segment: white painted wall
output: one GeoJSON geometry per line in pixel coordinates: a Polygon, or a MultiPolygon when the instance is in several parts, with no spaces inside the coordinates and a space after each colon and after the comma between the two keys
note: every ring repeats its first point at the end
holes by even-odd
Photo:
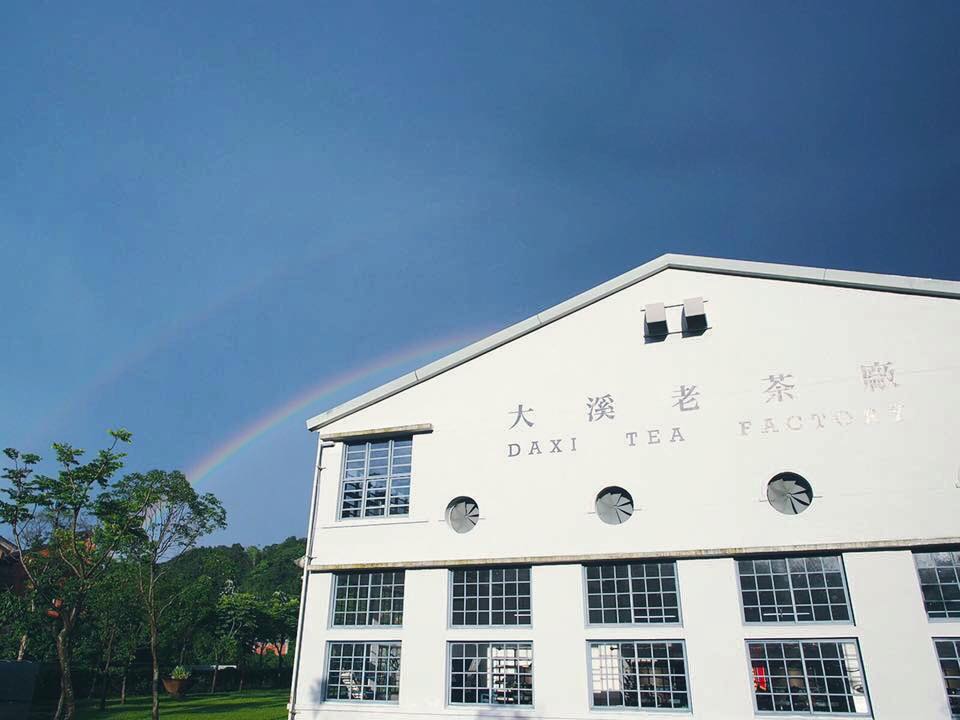
{"type": "Polygon", "coordinates": [[[415,438],[411,514],[405,527],[380,521],[336,521],[342,444],[324,452],[316,533],[317,563],[348,563],[712,548],[949,536],[957,535],[959,455],[952,451],[957,434],[953,413],[960,399],[960,301],[670,270],[330,426],[323,433],[432,422],[435,432],[415,438]],[[704,295],[712,330],[695,339],[671,336],[661,344],[643,344],[642,309],[650,301],[680,302],[690,295],[704,295]],[[786,521],[762,501],[766,481],[786,468],[807,476],[819,497],[809,512],[786,521]],[[618,529],[600,525],[592,513],[595,493],[614,482],[633,493],[640,510],[633,521],[618,529]],[[483,520],[473,533],[454,537],[442,521],[447,502],[462,493],[478,500],[483,520]],[[893,362],[899,387],[880,392],[866,391],[859,376],[862,362],[893,362]],[[764,377],[781,372],[795,375],[796,400],[766,403],[764,377]],[[616,419],[587,423],[586,397],[608,392],[616,399],[616,419]],[[672,407],[672,393],[679,384],[697,384],[702,410],[684,413],[672,407]],[[535,427],[508,429],[518,403],[534,408],[535,427]],[[550,455],[548,439],[577,437],[577,451],[550,455]],[[660,445],[642,444],[647,429],[661,429],[660,445]],[[848,411],[856,421],[842,427],[832,417],[848,411]],[[766,416],[777,422],[778,432],[761,433],[766,416]],[[668,442],[673,426],[681,427],[685,442],[668,442]],[[511,441],[525,448],[521,457],[507,458],[511,441]],[[551,511],[530,514],[530,506],[541,506],[548,493],[551,511]],[[532,440],[539,440],[546,455],[528,455],[532,440]],[[788,430],[786,420],[799,415],[803,430],[788,430]],[[879,413],[875,424],[863,423],[869,408],[879,413]],[[627,432],[639,432],[635,448],[626,441],[627,432]],[[899,423],[888,407],[902,402],[899,423]],[[740,433],[743,419],[753,423],[747,437],[740,433]],[[827,415],[823,430],[810,416],[827,415]]]}
{"type": "Polygon", "coordinates": [[[302,671],[296,705],[298,718],[384,717],[410,719],[426,716],[466,717],[611,718],[663,717],[664,712],[590,711],[587,641],[610,639],[683,639],[686,643],[692,713],[678,713],[705,720],[753,717],[752,680],[744,641],[752,639],[858,638],[874,717],[882,719],[948,719],[950,715],[932,637],[960,637],[960,622],[928,622],[923,607],[910,551],[844,553],[843,557],[855,622],[823,624],[743,624],[733,558],[682,560],[678,562],[682,626],[589,627],[585,624],[581,565],[534,566],[532,577],[533,624],[527,628],[468,629],[447,627],[447,570],[407,570],[404,628],[330,629],[330,573],[313,574],[302,643],[302,671]],[[534,709],[446,707],[446,642],[453,640],[528,640],[534,643],[534,709]],[[332,702],[321,702],[326,640],[402,640],[400,701],[397,705],[332,702]]]}
{"type": "MultiPolygon", "coordinates": [[[[526,557],[595,556],[860,543],[911,543],[960,536],[958,430],[952,414],[960,399],[960,302],[951,300],[675,270],[668,270],[566,318],[322,429],[321,434],[431,422],[435,432],[414,439],[411,515],[399,520],[336,520],[342,444],[323,451],[311,563],[322,566],[393,562],[408,563],[526,557]],[[652,302],[678,303],[690,296],[704,296],[711,328],[705,335],[644,344],[642,306],[652,302]],[[784,470],[799,472],[813,484],[816,498],[810,510],[796,517],[781,516],[764,501],[764,488],[771,475],[784,470]],[[631,491],[639,510],[618,528],[600,523],[592,506],[597,491],[614,483],[631,491]],[[457,536],[442,521],[447,501],[461,494],[477,499],[483,517],[474,532],[457,536]],[[897,386],[874,392],[864,388],[859,368],[873,361],[892,362],[897,386]],[[773,373],[792,373],[796,399],[767,402],[764,378],[773,373]],[[587,422],[586,398],[609,393],[615,400],[616,418],[587,422]],[[698,385],[701,410],[686,413],[671,406],[679,384],[698,385]],[[534,428],[510,427],[518,403],[533,409],[534,428]],[[660,429],[660,444],[647,444],[647,430],[660,429]],[[551,438],[562,438],[563,453],[549,453],[551,438]],[[672,427],[679,427],[685,440],[669,443],[672,427]],[[508,458],[509,443],[523,446],[523,454],[508,458]],[[543,455],[529,455],[531,441],[539,440],[543,455]],[[778,430],[762,432],[766,417],[778,430]]],[[[858,637],[875,718],[947,718],[946,699],[931,637],[960,635],[959,624],[927,622],[909,551],[846,552],[844,556],[856,625],[743,626],[734,563],[729,557],[679,561],[683,627],[584,628],[581,572],[578,564],[537,565],[533,574],[533,627],[509,630],[447,630],[447,582],[445,569],[408,570],[404,629],[329,630],[330,574],[309,575],[297,705],[299,718],[351,713],[367,716],[492,715],[497,712],[444,708],[446,640],[450,638],[533,640],[536,709],[506,711],[505,715],[566,718],[598,716],[589,710],[586,640],[609,638],[685,638],[694,718],[753,717],[749,670],[744,643],[745,638],[858,637]],[[401,698],[398,706],[319,703],[326,640],[337,639],[403,639],[401,698]]],[[[602,716],[644,717],[645,713],[601,711],[602,716]]]]}

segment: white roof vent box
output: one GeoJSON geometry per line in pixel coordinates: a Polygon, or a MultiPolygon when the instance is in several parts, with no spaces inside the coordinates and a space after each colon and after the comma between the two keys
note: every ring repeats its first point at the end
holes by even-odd
{"type": "Polygon", "coordinates": [[[683,300],[683,309],[681,317],[682,331],[684,336],[696,335],[700,335],[708,329],[707,318],[705,312],[705,300],[701,297],[694,297],[683,300]]]}
{"type": "Polygon", "coordinates": [[[685,298],[682,303],[667,304],[660,302],[647,304],[644,308],[644,342],[649,343],[662,342],[670,335],[680,335],[684,337],[690,337],[702,335],[709,327],[705,310],[706,300],[702,297],[685,298]]]}
{"type": "Polygon", "coordinates": [[[669,333],[668,328],[664,303],[653,303],[645,305],[644,328],[644,335],[646,342],[659,342],[665,339],[669,333]]]}

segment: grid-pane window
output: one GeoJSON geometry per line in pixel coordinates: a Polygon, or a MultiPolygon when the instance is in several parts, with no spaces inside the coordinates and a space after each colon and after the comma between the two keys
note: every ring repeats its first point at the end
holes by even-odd
{"type": "Polygon", "coordinates": [[[869,709],[861,662],[856,640],[820,641],[777,641],[748,641],[748,647],[752,671],[756,710],[764,712],[805,713],[868,713],[869,709]]]}
{"type": "Polygon", "coordinates": [[[590,654],[592,693],[592,703],[594,707],[613,707],[667,709],[689,709],[688,681],[684,645],[682,641],[604,641],[590,643],[590,654]]]}
{"type": "Polygon", "coordinates": [[[400,665],[401,647],[399,642],[388,643],[372,642],[330,642],[328,655],[326,699],[334,700],[398,702],[399,698],[400,665]]]}
{"type": "Polygon", "coordinates": [[[451,642],[449,646],[450,676],[449,681],[449,704],[482,704],[531,706],[533,702],[533,661],[532,644],[528,642],[451,642]]]}
{"type": "Polygon", "coordinates": [[[341,496],[340,517],[345,518],[409,515],[412,438],[359,442],[346,444],[341,496]]]}
{"type": "Polygon", "coordinates": [[[940,660],[940,668],[943,672],[943,683],[947,688],[947,700],[950,704],[950,717],[960,718],[960,638],[937,638],[934,642],[937,647],[937,656],[940,660]]]}
{"type": "Polygon", "coordinates": [[[745,622],[840,622],[852,620],[842,561],[839,556],[812,556],[803,557],[744,559],[737,560],[744,617],[745,622]]]}
{"type": "Polygon", "coordinates": [[[588,623],[595,624],[678,623],[680,619],[679,598],[677,587],[676,566],[674,562],[630,563],[586,566],[588,623]]]}
{"type": "Polygon", "coordinates": [[[960,551],[947,551],[943,552],[914,553],[926,611],[929,618],[960,618],[960,551]]]}
{"type": "Polygon", "coordinates": [[[338,626],[401,625],[403,618],[404,590],[404,570],[392,571],[352,573],[343,573],[335,575],[335,592],[333,614],[333,625],[338,626]]]}
{"type": "Polygon", "coordinates": [[[529,625],[531,621],[530,588],[530,567],[514,568],[488,568],[455,570],[451,571],[451,625],[456,626],[494,626],[529,625]]]}

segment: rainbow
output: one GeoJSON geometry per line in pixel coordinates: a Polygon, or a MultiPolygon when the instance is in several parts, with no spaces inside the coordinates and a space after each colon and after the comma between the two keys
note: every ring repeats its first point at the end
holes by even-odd
{"type": "Polygon", "coordinates": [[[276,265],[243,284],[238,285],[225,295],[216,298],[203,309],[194,308],[162,324],[155,332],[143,335],[138,341],[129,344],[124,352],[114,359],[111,365],[104,368],[87,384],[59,408],[45,415],[42,426],[35,427],[29,437],[33,438],[31,445],[43,445],[46,441],[43,436],[52,428],[56,429],[92,399],[120,381],[123,376],[144,363],[160,350],[171,345],[188,330],[207,323],[231,305],[248,297],[256,290],[296,271],[295,265],[276,265]]]}
{"type": "Polygon", "coordinates": [[[193,485],[197,485],[262,436],[292,416],[304,412],[305,408],[343,389],[394,368],[400,368],[418,360],[426,362],[433,357],[451,352],[491,332],[479,329],[467,333],[459,332],[455,335],[442,337],[383,356],[362,366],[325,380],[298,393],[282,404],[250,423],[218,445],[204,456],[192,464],[186,472],[187,477],[193,485]]]}

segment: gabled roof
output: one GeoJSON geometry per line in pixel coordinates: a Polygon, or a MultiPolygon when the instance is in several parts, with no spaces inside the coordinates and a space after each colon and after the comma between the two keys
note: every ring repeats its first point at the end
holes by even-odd
{"type": "Polygon", "coordinates": [[[5,554],[10,555],[16,555],[18,551],[16,545],[2,536],[0,536],[0,556],[5,554]]]}
{"type": "Polygon", "coordinates": [[[308,430],[316,430],[387,398],[581,309],[667,269],[674,269],[853,288],[907,294],[951,298],[960,298],[960,282],[859,272],[675,254],[666,254],[522,321],[309,419],[306,424],[308,430]]]}

